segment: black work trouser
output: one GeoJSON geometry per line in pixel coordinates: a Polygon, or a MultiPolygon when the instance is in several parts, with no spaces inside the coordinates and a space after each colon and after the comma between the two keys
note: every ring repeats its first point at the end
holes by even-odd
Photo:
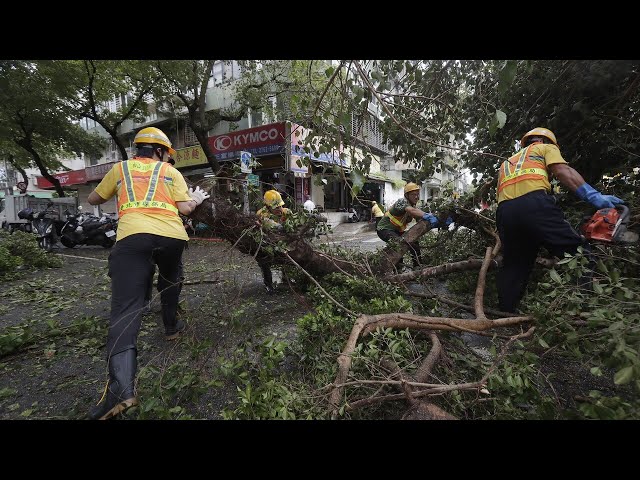
{"type": "MultiPolygon", "coordinates": [[[[156,270],[156,265],[154,264],[152,273],[149,285],[147,291],[145,295],[145,302],[150,302],[153,298],[153,280],[156,270]]],[[[182,259],[182,255],[179,265],[179,274],[178,297],[179,297],[181,292],[184,280],[184,271],[182,259]]],[[[158,291],[161,291],[160,284],[158,281],[158,291]]],[[[186,249],[189,243],[185,243],[185,251],[186,249]]]]}
{"type": "Polygon", "coordinates": [[[107,358],[131,348],[136,348],[137,337],[140,327],[145,296],[154,271],[154,263],[159,267],[158,288],[161,294],[164,327],[175,327],[179,290],[178,290],[181,260],[186,241],[152,234],[135,234],[118,241],[109,256],[109,275],[111,279],[112,292],[110,322],[107,343],[107,358]]]}
{"type": "Polygon", "coordinates": [[[262,272],[264,285],[269,288],[273,288],[272,277],[271,266],[269,263],[265,262],[259,262],[259,266],[260,266],[262,272]]]}
{"type": "Polygon", "coordinates": [[[515,199],[502,201],[498,207],[496,216],[498,230],[504,254],[503,266],[497,276],[497,284],[500,309],[507,312],[513,312],[523,296],[540,247],[545,246],[553,256],[563,258],[565,252],[575,254],[578,246],[582,245],[588,253],[590,247],[565,219],[562,210],[556,205],[555,197],[540,189],[521,196],[515,199]]]}
{"type": "MultiPolygon", "coordinates": [[[[388,243],[391,241],[399,244],[404,241],[401,234],[397,230],[382,229],[376,231],[379,238],[388,243]]],[[[408,243],[409,247],[409,251],[413,259],[413,266],[415,267],[421,265],[420,258],[420,250],[419,241],[408,243]]]]}

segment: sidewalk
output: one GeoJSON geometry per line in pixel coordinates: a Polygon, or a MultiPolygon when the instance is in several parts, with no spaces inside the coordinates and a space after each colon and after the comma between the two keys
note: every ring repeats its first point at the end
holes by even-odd
{"type": "Polygon", "coordinates": [[[322,235],[318,238],[314,239],[313,243],[318,244],[327,244],[333,246],[340,246],[346,248],[363,251],[374,251],[381,248],[386,244],[377,236],[374,223],[370,224],[367,222],[360,222],[356,223],[341,223],[333,228],[333,233],[326,235],[322,235]]]}
{"type": "Polygon", "coordinates": [[[335,236],[352,236],[359,233],[371,232],[375,232],[375,223],[363,222],[359,222],[355,223],[341,223],[332,228],[335,236]]]}

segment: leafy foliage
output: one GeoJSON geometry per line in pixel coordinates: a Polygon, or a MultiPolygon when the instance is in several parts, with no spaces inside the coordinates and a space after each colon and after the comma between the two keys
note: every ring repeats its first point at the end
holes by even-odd
{"type": "MultiPolygon", "coordinates": [[[[49,171],[55,171],[63,167],[58,159],[74,153],[76,157],[82,152],[97,152],[104,144],[104,140],[83,130],[77,123],[78,115],[64,102],[69,87],[59,79],[57,81],[48,75],[46,69],[41,69],[37,62],[17,61],[1,61],[0,66],[0,134],[0,156],[9,156],[15,153],[14,144],[29,155],[31,164],[27,165],[24,154],[14,157],[20,167],[37,166],[43,174],[49,171]]],[[[63,194],[60,188],[57,193],[63,194]]]]}
{"type": "Polygon", "coordinates": [[[49,254],[38,246],[36,237],[32,234],[16,231],[11,234],[4,230],[0,230],[0,276],[6,275],[14,273],[15,268],[23,265],[27,267],[39,268],[48,267],[58,267],[62,265],[62,261],[59,257],[49,254]]]}

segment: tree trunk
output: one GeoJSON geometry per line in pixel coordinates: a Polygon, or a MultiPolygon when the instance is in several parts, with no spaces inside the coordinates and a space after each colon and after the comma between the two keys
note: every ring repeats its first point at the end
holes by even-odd
{"type": "Polygon", "coordinates": [[[319,276],[341,272],[358,275],[382,275],[393,270],[408,249],[408,242],[413,242],[431,228],[426,222],[420,222],[403,235],[406,241],[395,245],[389,245],[375,255],[370,262],[371,272],[363,265],[332,257],[313,248],[301,235],[288,234],[260,228],[258,216],[244,214],[220,196],[213,195],[199,206],[190,217],[195,220],[207,224],[215,236],[228,241],[243,253],[263,259],[269,257],[270,264],[282,265],[290,263],[284,255],[268,255],[263,248],[281,241],[287,242],[289,256],[312,275],[319,276]]]}
{"type": "Polygon", "coordinates": [[[60,197],[65,197],[65,193],[60,184],[59,180],[53,176],[49,173],[40,156],[34,148],[29,138],[25,138],[15,142],[22,147],[31,154],[42,175],[51,183],[54,185],[56,191],[60,197]]]}

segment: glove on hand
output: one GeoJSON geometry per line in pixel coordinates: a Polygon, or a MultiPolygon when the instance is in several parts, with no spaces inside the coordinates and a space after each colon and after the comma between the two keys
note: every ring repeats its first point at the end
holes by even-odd
{"type": "Polygon", "coordinates": [[[437,227],[438,221],[437,217],[430,213],[425,213],[422,218],[423,220],[428,221],[431,225],[432,229],[433,228],[437,227]]]}
{"type": "Polygon", "coordinates": [[[192,200],[196,202],[197,205],[199,205],[206,199],[210,197],[210,195],[203,190],[198,186],[196,186],[194,190],[191,186],[188,190],[188,193],[192,200]]]}
{"type": "Polygon", "coordinates": [[[612,195],[603,195],[588,184],[586,183],[577,188],[575,193],[579,198],[592,204],[596,209],[611,208],[618,204],[625,203],[622,199],[612,195]]]}
{"type": "Polygon", "coordinates": [[[445,221],[445,226],[449,226],[450,224],[454,223],[454,220],[449,215],[445,221]]]}

